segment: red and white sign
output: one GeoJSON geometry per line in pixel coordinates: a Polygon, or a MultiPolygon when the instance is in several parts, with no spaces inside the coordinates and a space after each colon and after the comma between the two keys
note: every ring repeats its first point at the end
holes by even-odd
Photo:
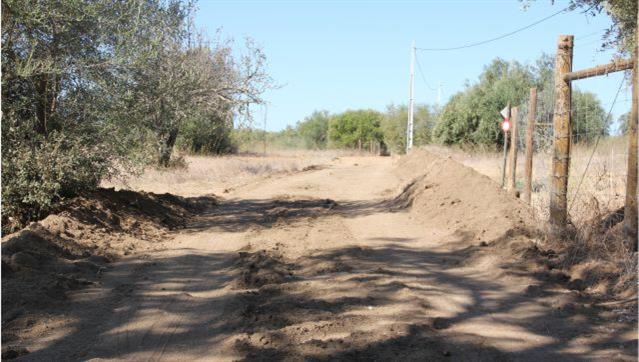
{"type": "Polygon", "coordinates": [[[502,123],[501,125],[502,129],[504,132],[508,132],[510,128],[510,123],[508,119],[505,119],[502,123]]]}

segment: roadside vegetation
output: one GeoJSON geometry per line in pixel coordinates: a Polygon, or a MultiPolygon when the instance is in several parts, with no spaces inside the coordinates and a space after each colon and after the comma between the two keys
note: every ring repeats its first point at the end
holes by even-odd
{"type": "MultiPolygon", "coordinates": [[[[263,103],[264,92],[277,86],[267,71],[266,54],[248,38],[239,53],[233,41],[218,34],[211,38],[194,28],[195,3],[174,0],[139,0],[113,4],[106,0],[91,2],[44,2],[7,0],[2,2],[2,95],[3,111],[2,134],[2,231],[9,232],[49,213],[60,200],[97,187],[102,182],[118,176],[136,174],[149,167],[160,169],[186,165],[185,157],[280,150],[353,150],[378,154],[400,154],[405,152],[407,105],[390,103],[385,110],[353,109],[333,114],[320,108],[295,124],[277,132],[255,129],[251,114],[252,106],[263,103]]],[[[531,86],[537,86],[541,92],[552,89],[553,59],[546,54],[530,64],[497,58],[487,65],[479,76],[441,106],[418,104],[414,112],[414,146],[434,144],[498,151],[503,143],[498,111],[508,103],[516,105],[524,101],[531,86]]],[[[595,93],[577,91],[573,92],[576,108],[573,131],[577,142],[589,143],[599,135],[609,135],[611,122],[595,93]]],[[[575,6],[592,5],[591,11],[607,11],[616,24],[606,38],[623,52],[627,50],[632,27],[628,17],[633,7],[622,4],[605,9],[600,1],[575,1],[575,6]]]]}
{"type": "Polygon", "coordinates": [[[247,40],[241,54],[233,53],[233,39],[209,38],[193,29],[192,22],[195,10],[193,3],[174,0],[98,1],[46,1],[2,0],[2,211],[2,228],[4,232],[16,230],[28,221],[44,216],[60,199],[96,188],[102,180],[124,172],[134,172],[147,165],[170,166],[176,145],[194,153],[222,153],[232,151],[231,134],[234,119],[250,119],[249,104],[262,102],[261,94],[273,84],[266,71],[266,58],[259,47],[247,40]]]}

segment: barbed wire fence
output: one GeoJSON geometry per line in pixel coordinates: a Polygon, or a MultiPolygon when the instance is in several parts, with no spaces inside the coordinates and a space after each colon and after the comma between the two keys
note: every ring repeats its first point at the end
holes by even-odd
{"type": "MultiPolygon", "coordinates": [[[[626,138],[622,135],[611,134],[612,110],[615,106],[630,110],[632,100],[629,94],[629,86],[624,77],[623,85],[625,89],[613,99],[603,103],[592,97],[581,97],[586,101],[572,103],[571,113],[572,117],[570,169],[568,183],[568,194],[569,214],[573,222],[583,222],[590,218],[594,217],[593,213],[607,213],[623,207],[626,187],[627,149],[626,138]]],[[[548,220],[550,199],[549,195],[553,153],[553,118],[555,98],[554,86],[538,91],[534,117],[533,148],[533,165],[531,191],[531,205],[540,219],[548,220]]],[[[516,186],[521,190],[524,185],[524,168],[526,149],[526,135],[529,119],[529,99],[525,99],[518,107],[516,140],[518,144],[517,171],[516,186]]]]}

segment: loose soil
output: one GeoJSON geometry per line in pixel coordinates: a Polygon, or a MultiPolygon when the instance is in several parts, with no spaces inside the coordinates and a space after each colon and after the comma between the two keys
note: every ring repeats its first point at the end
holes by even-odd
{"type": "Polygon", "coordinates": [[[192,199],[103,189],[97,195],[72,201],[65,210],[2,240],[3,279],[3,359],[36,360],[366,360],[577,360],[592,359],[635,360],[637,351],[636,299],[611,303],[589,291],[589,285],[555,268],[556,251],[544,249],[539,225],[526,205],[501,190],[493,181],[453,161],[421,151],[397,160],[387,157],[344,157],[293,174],[271,177],[230,190],[218,202],[211,198],[192,199]]]}

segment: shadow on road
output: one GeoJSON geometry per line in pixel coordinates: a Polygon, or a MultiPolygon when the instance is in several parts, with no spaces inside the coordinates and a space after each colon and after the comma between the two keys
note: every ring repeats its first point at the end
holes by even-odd
{"type": "MultiPolygon", "coordinates": [[[[407,246],[407,238],[389,237],[381,247],[367,248],[351,245],[320,252],[294,260],[285,260],[281,255],[269,254],[258,263],[234,253],[208,253],[185,249],[177,256],[123,260],[110,272],[103,288],[94,288],[69,301],[58,313],[73,321],[60,337],[41,350],[25,355],[23,360],[85,360],[91,358],[131,358],[142,355],[144,359],[209,359],[228,349],[238,358],[249,360],[449,360],[589,360],[595,356],[629,360],[637,355],[636,339],[627,339],[636,329],[636,324],[611,320],[611,310],[591,306],[581,293],[569,290],[542,275],[529,274],[536,279],[534,285],[516,290],[506,287],[502,278],[518,275],[517,265],[504,262],[480,274],[476,269],[464,269],[465,262],[480,253],[490,253],[494,245],[486,248],[466,247],[472,243],[471,236],[460,233],[459,248],[452,251],[437,251],[407,246]],[[237,281],[261,268],[265,274],[282,266],[291,273],[259,287],[248,289],[238,287],[237,281]],[[494,330],[481,334],[464,331],[455,327],[489,319],[494,330]],[[440,318],[436,301],[455,303],[452,315],[440,318]],[[487,275],[501,268],[504,276],[487,275]]],[[[270,227],[280,221],[292,222],[298,219],[322,217],[327,214],[354,217],[389,211],[393,201],[335,202],[331,200],[230,200],[195,220],[187,232],[206,230],[242,231],[250,227],[270,227]]]]}

